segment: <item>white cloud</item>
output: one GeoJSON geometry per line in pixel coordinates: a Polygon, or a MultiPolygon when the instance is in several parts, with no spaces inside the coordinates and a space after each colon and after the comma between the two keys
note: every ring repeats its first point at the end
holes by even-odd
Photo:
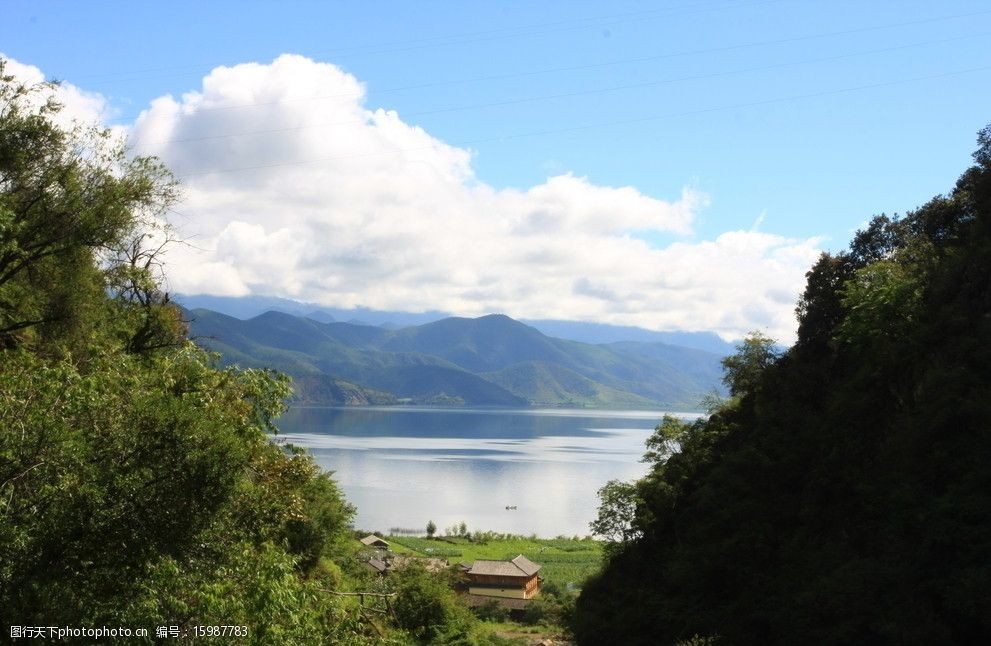
{"type": "MultiPolygon", "coordinates": [[[[62,82],[49,90],[30,95],[31,104],[39,108],[52,95],[62,106],[62,110],[52,119],[61,126],[69,129],[74,123],[87,124],[103,123],[112,116],[111,107],[107,100],[100,93],[87,92],[68,82],[62,82]]],[[[38,86],[46,81],[44,73],[37,67],[22,63],[0,52],[0,58],[5,64],[5,74],[9,74],[26,86],[38,86]]],[[[118,136],[124,136],[124,128],[113,128],[118,136]]]]}
{"type": "Polygon", "coordinates": [[[438,310],[469,316],[498,312],[525,318],[554,318],[637,325],[654,329],[711,330],[732,338],[758,327],[787,342],[794,338],[794,303],[804,283],[804,273],[818,255],[818,240],[794,240],[754,230],[727,232],[713,240],[691,241],[692,223],[708,198],[688,188],[673,200],[653,198],[632,187],[603,187],[571,173],[558,174],[531,188],[498,190],[473,175],[471,151],[446,144],[387,109],[365,107],[363,84],[337,67],[286,54],[267,65],[254,63],[213,69],[197,92],[154,100],[133,126],[131,140],[136,152],[161,156],[183,179],[186,194],[176,226],[195,246],[176,247],[168,258],[171,289],[188,293],[271,294],[335,306],[421,311],[438,310]],[[647,244],[638,233],[680,235],[683,241],[661,248],[647,244]]]}

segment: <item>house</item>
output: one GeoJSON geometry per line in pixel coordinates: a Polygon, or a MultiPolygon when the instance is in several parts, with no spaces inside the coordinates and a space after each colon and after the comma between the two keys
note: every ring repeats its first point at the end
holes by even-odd
{"type": "Polygon", "coordinates": [[[387,541],[373,534],[360,539],[360,542],[366,546],[385,549],[388,549],[390,545],[387,541]]]}
{"type": "Polygon", "coordinates": [[[380,576],[384,576],[388,570],[388,564],[383,560],[375,558],[371,558],[363,565],[367,568],[380,576]]]}
{"type": "Polygon", "coordinates": [[[534,598],[539,592],[541,579],[537,574],[541,567],[520,554],[512,560],[506,561],[476,560],[467,572],[469,595],[473,597],[493,597],[505,599],[517,599],[524,600],[534,598]]]}

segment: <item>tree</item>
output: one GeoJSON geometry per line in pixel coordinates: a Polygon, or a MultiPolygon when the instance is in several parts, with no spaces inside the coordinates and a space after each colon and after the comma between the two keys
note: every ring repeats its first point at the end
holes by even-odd
{"type": "Polygon", "coordinates": [[[635,527],[636,513],[639,497],[636,484],[623,482],[618,480],[610,480],[597,491],[600,501],[597,518],[588,525],[592,533],[614,543],[623,543],[639,536],[639,532],[635,527]]]}
{"type": "Polygon", "coordinates": [[[106,272],[113,269],[118,255],[155,220],[159,219],[177,196],[177,187],[168,170],[152,158],[127,158],[122,143],[114,140],[107,129],[79,126],[68,132],[51,121],[62,107],[54,100],[51,85],[25,86],[5,71],[4,61],[0,60],[0,347],[57,338],[62,346],[70,346],[87,338],[96,323],[92,304],[107,286],[106,272]],[[108,262],[105,266],[94,262],[94,256],[108,262]]]}
{"type": "Polygon", "coordinates": [[[841,290],[841,301],[847,312],[846,318],[836,327],[835,337],[842,342],[855,345],[874,344],[883,341],[904,341],[920,314],[919,309],[922,304],[923,276],[909,263],[892,260],[879,260],[856,271],[851,279],[847,281],[841,290]]]}
{"type": "Polygon", "coordinates": [[[839,289],[850,277],[855,269],[854,265],[846,254],[832,255],[824,252],[806,275],[806,286],[796,306],[796,313],[799,323],[796,347],[805,353],[811,350],[822,352],[828,350],[831,340],[832,330],[844,315],[839,289]]]}
{"type": "Polygon", "coordinates": [[[432,538],[436,532],[437,528],[436,524],[431,520],[429,520],[426,526],[426,531],[428,538],[432,538]]]}
{"type": "Polygon", "coordinates": [[[430,644],[457,643],[472,643],[467,640],[473,624],[473,616],[456,596],[450,581],[435,573],[427,572],[420,564],[413,564],[390,576],[396,595],[392,607],[397,623],[409,632],[430,644]]]}
{"type": "MultiPolygon", "coordinates": [[[[662,462],[678,448],[678,441],[691,426],[691,424],[672,415],[667,414],[662,417],[662,422],[656,426],[653,433],[645,442],[646,450],[645,454],[641,461],[654,465],[662,462]]],[[[720,400],[712,400],[715,406],[717,401],[720,407],[724,402],[720,400]]]]}
{"type": "Polygon", "coordinates": [[[779,354],[775,347],[775,341],[759,331],[751,331],[737,347],[737,353],[721,360],[724,370],[723,382],[729,389],[731,396],[740,397],[753,392],[759,387],[760,380],[764,370],[776,360],[779,354]]]}

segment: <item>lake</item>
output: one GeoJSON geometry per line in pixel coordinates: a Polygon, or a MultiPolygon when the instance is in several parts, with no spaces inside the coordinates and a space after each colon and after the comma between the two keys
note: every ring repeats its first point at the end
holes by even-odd
{"type": "MultiPolygon", "coordinates": [[[[542,409],[472,409],[405,407],[318,408],[297,406],[277,421],[283,439],[309,449],[321,466],[332,471],[350,502],[357,506],[356,528],[386,532],[392,527],[423,528],[432,519],[440,530],[463,521],[472,529],[551,537],[589,534],[588,523],[597,516],[597,490],[610,479],[631,480],[645,475],[646,465],[640,463],[645,441],[665,413],[654,411],[618,411],[542,409]]],[[[698,415],[676,413],[679,417],[694,418],[698,415]]]]}

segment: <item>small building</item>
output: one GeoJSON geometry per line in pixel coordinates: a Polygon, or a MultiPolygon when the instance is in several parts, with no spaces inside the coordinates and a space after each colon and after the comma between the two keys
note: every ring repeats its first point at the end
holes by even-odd
{"type": "Polygon", "coordinates": [[[372,571],[380,576],[385,576],[388,570],[388,564],[383,560],[375,558],[372,558],[364,563],[365,567],[372,571]]]}
{"type": "Polygon", "coordinates": [[[541,579],[537,574],[541,567],[520,554],[512,560],[506,561],[476,560],[467,572],[469,592],[472,597],[491,597],[526,600],[535,597],[539,592],[541,579]]]}
{"type": "Polygon", "coordinates": [[[388,549],[390,545],[387,541],[373,534],[360,539],[360,542],[366,546],[385,549],[388,549]]]}

